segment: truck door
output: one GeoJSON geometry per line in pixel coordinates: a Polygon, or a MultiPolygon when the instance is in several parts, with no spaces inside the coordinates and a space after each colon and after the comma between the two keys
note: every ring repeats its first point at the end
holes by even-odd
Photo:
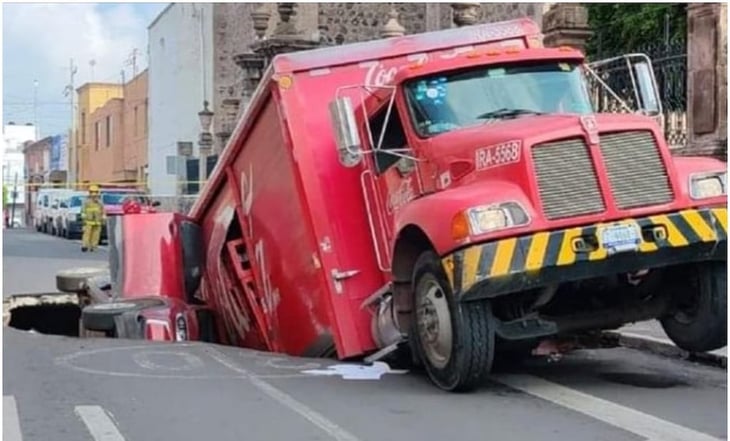
{"type": "Polygon", "coordinates": [[[371,148],[373,152],[367,171],[363,175],[364,194],[368,195],[368,212],[371,222],[375,244],[379,253],[378,262],[382,271],[390,271],[391,245],[395,237],[394,224],[394,216],[400,208],[419,194],[415,163],[410,157],[409,149],[401,118],[395,105],[385,104],[368,118],[371,136],[367,138],[369,143],[372,138],[371,148]]]}

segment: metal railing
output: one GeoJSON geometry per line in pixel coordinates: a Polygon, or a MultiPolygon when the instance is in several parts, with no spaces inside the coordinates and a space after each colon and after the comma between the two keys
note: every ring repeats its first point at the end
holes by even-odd
{"type": "MultiPolygon", "coordinates": [[[[657,83],[658,92],[662,101],[663,111],[663,127],[666,139],[671,148],[681,148],[686,146],[688,139],[687,106],[687,64],[686,43],[684,39],[677,39],[672,41],[645,44],[626,52],[647,54],[651,60],[657,83]]],[[[635,107],[632,79],[627,65],[621,58],[601,66],[597,72],[602,80],[630,107],[635,107]]],[[[626,113],[627,111],[616,98],[607,93],[600,83],[592,78],[588,78],[589,90],[598,112],[626,113]]],[[[603,53],[604,58],[609,58],[603,53]]]]}

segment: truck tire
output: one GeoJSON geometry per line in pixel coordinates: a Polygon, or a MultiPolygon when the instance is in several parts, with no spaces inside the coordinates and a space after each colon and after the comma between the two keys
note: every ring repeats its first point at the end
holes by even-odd
{"type": "Polygon", "coordinates": [[[109,270],[105,268],[77,268],[75,269],[65,270],[61,271],[56,274],[56,285],[58,290],[62,292],[73,293],[77,293],[85,290],[86,286],[87,280],[93,277],[102,276],[109,277],[109,270]]]}
{"type": "Polygon", "coordinates": [[[723,348],[727,343],[727,267],[725,261],[713,261],[689,266],[684,274],[686,283],[679,289],[673,300],[675,307],[671,314],[660,319],[663,328],[668,337],[680,348],[690,352],[704,352],[723,348]]]}
{"type": "Polygon", "coordinates": [[[430,251],[422,254],[416,262],[413,279],[414,293],[414,317],[411,331],[414,341],[414,346],[432,382],[445,391],[464,392],[475,389],[483,384],[490,372],[494,356],[495,338],[491,308],[489,301],[456,302],[437,255],[430,251]]]}
{"type": "Polygon", "coordinates": [[[93,331],[106,332],[107,334],[114,333],[116,328],[116,318],[123,314],[128,318],[131,314],[136,313],[146,308],[162,305],[162,301],[155,299],[136,299],[134,300],[121,300],[107,303],[95,304],[90,305],[84,308],[81,313],[81,321],[83,328],[93,331]]]}

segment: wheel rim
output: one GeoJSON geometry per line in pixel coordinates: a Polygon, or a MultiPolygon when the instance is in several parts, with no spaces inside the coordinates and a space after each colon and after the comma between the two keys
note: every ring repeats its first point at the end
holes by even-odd
{"type": "Polygon", "coordinates": [[[418,332],[424,354],[432,365],[440,369],[445,367],[450,359],[453,343],[451,322],[449,308],[446,296],[440,285],[434,280],[427,280],[425,284],[424,294],[419,297],[417,308],[418,332]]]}

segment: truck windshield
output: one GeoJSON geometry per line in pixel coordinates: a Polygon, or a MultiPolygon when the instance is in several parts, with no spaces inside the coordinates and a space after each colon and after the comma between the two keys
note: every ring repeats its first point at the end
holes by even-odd
{"type": "Polygon", "coordinates": [[[483,66],[450,73],[432,75],[411,80],[405,86],[406,98],[416,130],[421,136],[430,136],[473,125],[500,121],[524,115],[536,115],[550,113],[564,113],[585,114],[593,112],[579,65],[575,63],[558,62],[483,66]]]}

